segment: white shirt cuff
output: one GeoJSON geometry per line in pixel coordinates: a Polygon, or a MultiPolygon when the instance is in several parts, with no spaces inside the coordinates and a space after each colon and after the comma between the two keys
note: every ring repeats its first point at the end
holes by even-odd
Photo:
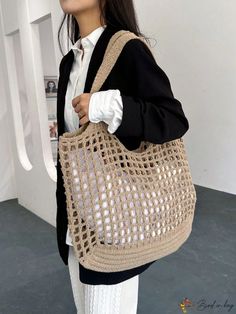
{"type": "Polygon", "coordinates": [[[108,129],[109,133],[114,133],[119,126],[122,120],[123,110],[123,105],[122,100],[119,89],[110,89],[105,91],[100,91],[92,93],[91,97],[90,97],[88,117],[91,122],[96,123],[103,121],[108,124],[108,129]]]}

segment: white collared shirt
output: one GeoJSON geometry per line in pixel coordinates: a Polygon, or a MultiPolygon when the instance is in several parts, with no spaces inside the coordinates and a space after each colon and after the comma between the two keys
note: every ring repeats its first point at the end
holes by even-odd
{"type": "MultiPolygon", "coordinates": [[[[85,37],[79,38],[71,48],[73,51],[75,56],[68,82],[65,103],[64,120],[65,118],[65,131],[71,132],[79,128],[79,118],[72,105],[72,99],[83,93],[86,78],[89,64],[93,50],[98,39],[106,27],[106,25],[97,28],[85,37]],[[80,48],[80,43],[85,51],[80,48]]],[[[111,133],[114,133],[120,124],[122,119],[123,109],[123,104],[119,89],[108,89],[110,90],[95,92],[90,96],[88,117],[91,122],[97,123],[103,120],[108,126],[107,130],[111,133]]],[[[68,245],[72,245],[71,237],[68,229],[67,228],[66,242],[68,245]]]]}

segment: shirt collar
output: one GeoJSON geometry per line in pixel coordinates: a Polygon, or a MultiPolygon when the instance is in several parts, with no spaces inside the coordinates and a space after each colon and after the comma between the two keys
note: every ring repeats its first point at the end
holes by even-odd
{"type": "Polygon", "coordinates": [[[81,51],[83,51],[79,48],[80,46],[80,42],[82,45],[84,49],[85,47],[85,49],[89,46],[90,46],[94,47],[98,39],[103,31],[107,25],[104,25],[97,28],[90,33],[86,36],[82,38],[80,37],[71,47],[75,55],[78,50],[81,51]]]}

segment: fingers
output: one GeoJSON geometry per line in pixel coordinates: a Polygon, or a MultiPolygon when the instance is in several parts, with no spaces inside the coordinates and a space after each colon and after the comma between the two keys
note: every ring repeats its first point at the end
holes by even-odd
{"type": "Polygon", "coordinates": [[[90,97],[90,93],[84,93],[76,97],[72,100],[72,106],[74,107],[74,111],[77,113],[80,120],[80,123],[81,125],[89,121],[88,116],[89,101],[90,97]]]}
{"type": "Polygon", "coordinates": [[[85,115],[83,118],[80,118],[79,124],[82,125],[89,121],[88,116],[85,115]]]}
{"type": "Polygon", "coordinates": [[[85,96],[84,98],[82,93],[81,95],[80,95],[76,97],[72,100],[72,106],[74,107],[74,111],[77,113],[80,113],[79,116],[80,117],[84,116],[86,113],[86,108],[87,106],[85,96]]]}
{"type": "Polygon", "coordinates": [[[75,107],[76,107],[76,106],[80,101],[82,94],[76,97],[72,100],[72,106],[75,107]]]}

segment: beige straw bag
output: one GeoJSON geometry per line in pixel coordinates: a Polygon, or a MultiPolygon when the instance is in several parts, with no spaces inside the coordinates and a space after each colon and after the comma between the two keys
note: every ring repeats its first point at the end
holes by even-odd
{"type": "MultiPolygon", "coordinates": [[[[187,239],[191,232],[196,200],[196,192],[193,184],[182,138],[160,144],[141,142],[140,147],[135,150],[130,151],[122,144],[114,134],[110,134],[107,130],[107,125],[103,122],[96,123],[88,122],[75,131],[63,133],[59,138],[59,153],[63,176],[67,204],[68,224],[76,257],[83,266],[92,270],[106,272],[112,272],[130,269],[161,258],[176,251],[187,239]]],[[[137,37],[145,43],[144,39],[128,31],[121,30],[114,34],[108,44],[103,61],[98,71],[90,92],[95,92],[99,90],[110,72],[127,41],[137,37]]]]}

